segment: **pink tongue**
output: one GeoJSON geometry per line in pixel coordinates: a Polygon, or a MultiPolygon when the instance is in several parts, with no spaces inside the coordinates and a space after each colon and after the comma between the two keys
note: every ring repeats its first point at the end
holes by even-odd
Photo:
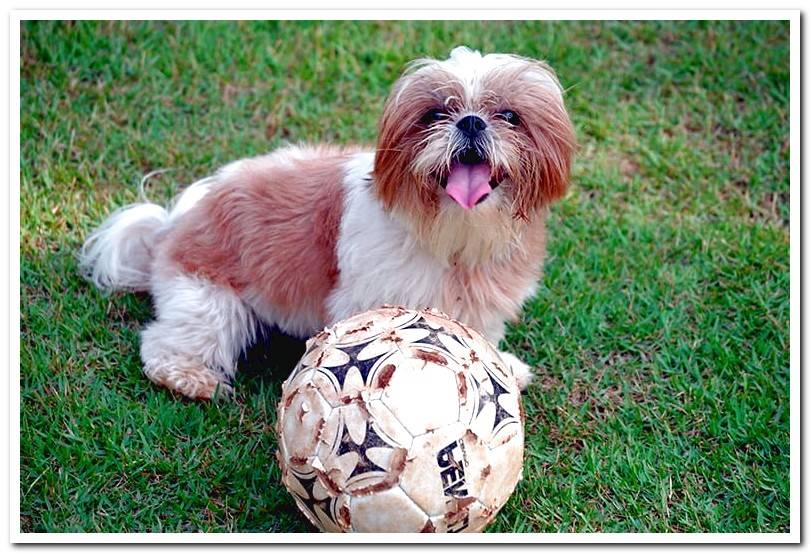
{"type": "Polygon", "coordinates": [[[478,201],[491,192],[492,188],[489,183],[491,169],[489,163],[482,163],[470,165],[454,163],[448,176],[446,191],[459,205],[466,209],[474,207],[478,201]]]}

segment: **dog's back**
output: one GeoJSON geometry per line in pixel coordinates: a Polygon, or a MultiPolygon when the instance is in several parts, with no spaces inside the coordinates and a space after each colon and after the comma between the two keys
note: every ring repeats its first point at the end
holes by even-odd
{"type": "Polygon", "coordinates": [[[327,319],[324,311],[325,299],[335,284],[338,272],[335,248],[343,206],[345,165],[355,151],[343,148],[319,147],[310,149],[297,149],[293,155],[287,150],[238,162],[219,174],[211,191],[170,229],[158,252],[162,259],[161,267],[176,266],[185,273],[203,276],[210,281],[233,289],[259,312],[273,311],[273,320],[281,321],[284,331],[305,336],[321,327],[327,319]]]}

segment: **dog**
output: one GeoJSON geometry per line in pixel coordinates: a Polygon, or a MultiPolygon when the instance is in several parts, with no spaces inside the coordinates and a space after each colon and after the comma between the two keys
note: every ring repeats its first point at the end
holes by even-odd
{"type": "MultiPolygon", "coordinates": [[[[550,203],[566,194],[576,141],[559,82],[553,70],[543,62],[508,54],[486,54],[459,46],[445,60],[421,59],[412,63],[394,85],[384,105],[376,147],[313,145],[286,146],[265,155],[236,161],[184,189],[169,208],[145,201],[115,211],[87,239],[80,252],[80,266],[85,277],[102,290],[148,291],[153,296],[155,319],[141,332],[141,355],[144,373],[152,381],[192,398],[207,399],[232,391],[237,358],[256,338],[258,324],[274,325],[289,335],[305,338],[350,315],[386,304],[437,308],[482,332],[495,345],[504,337],[506,322],[518,318],[524,301],[535,294],[545,255],[545,221],[550,203]]],[[[532,377],[532,370],[514,355],[502,353],[523,390],[532,377]]]]}

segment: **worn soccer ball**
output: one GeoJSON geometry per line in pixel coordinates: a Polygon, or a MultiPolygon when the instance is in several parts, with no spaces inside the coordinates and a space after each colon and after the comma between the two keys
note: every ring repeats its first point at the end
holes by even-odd
{"type": "Polygon", "coordinates": [[[278,411],[278,455],[283,482],[306,517],[320,530],[330,532],[470,532],[483,530],[509,498],[521,476],[523,461],[523,415],[517,382],[492,345],[478,333],[436,311],[387,307],[353,316],[309,339],[305,354],[284,384],[278,411]]]}

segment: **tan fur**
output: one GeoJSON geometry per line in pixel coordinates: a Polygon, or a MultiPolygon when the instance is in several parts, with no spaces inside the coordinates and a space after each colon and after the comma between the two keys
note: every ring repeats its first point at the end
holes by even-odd
{"type": "Polygon", "coordinates": [[[164,386],[189,398],[204,400],[229,395],[233,392],[231,387],[220,380],[217,374],[204,364],[190,359],[174,359],[158,365],[144,367],[144,372],[148,379],[158,385],[164,386]]]}
{"type": "Polygon", "coordinates": [[[396,83],[385,105],[379,125],[379,132],[374,171],[379,196],[386,208],[422,212],[427,218],[435,215],[438,208],[438,196],[440,192],[435,184],[420,174],[415,174],[412,170],[415,154],[424,148],[424,141],[431,136],[425,127],[419,124],[420,117],[431,108],[461,109],[464,91],[452,74],[439,70],[421,75],[409,75],[396,83]]]}
{"type": "Polygon", "coordinates": [[[532,84],[530,69],[543,70],[551,73],[551,68],[540,62],[527,60],[523,66],[495,70],[484,79],[483,87],[486,91],[487,102],[495,113],[503,109],[512,109],[520,115],[522,123],[520,132],[514,132],[504,123],[494,120],[494,130],[502,139],[510,153],[506,158],[505,169],[509,178],[507,185],[512,189],[514,199],[513,212],[515,216],[524,219],[531,217],[542,208],[565,194],[569,181],[572,157],[576,146],[574,131],[563,104],[549,88],[532,84]]]}
{"type": "Polygon", "coordinates": [[[544,223],[545,215],[538,214],[531,225],[527,226],[520,238],[503,256],[474,264],[455,261],[442,284],[443,292],[443,305],[442,309],[478,329],[486,329],[488,325],[485,314],[499,313],[507,320],[516,319],[520,314],[522,302],[528,290],[541,278],[541,262],[545,255],[546,233],[544,223]]]}
{"type": "Polygon", "coordinates": [[[355,149],[319,146],[316,157],[279,162],[262,157],[245,160],[207,195],[182,219],[163,243],[169,246],[168,256],[186,272],[203,276],[215,283],[228,286],[240,293],[250,290],[262,302],[285,315],[308,313],[313,320],[325,321],[324,301],[336,282],[338,273],[335,248],[343,204],[343,166],[355,149]]]}
{"type": "Polygon", "coordinates": [[[484,202],[475,213],[466,212],[461,214],[451,206],[446,205],[438,210],[433,218],[420,218],[417,222],[403,215],[414,234],[434,255],[437,259],[450,262],[452,260],[468,264],[483,263],[493,258],[506,255],[510,249],[509,246],[518,242],[526,224],[510,216],[508,205],[484,202]]]}

